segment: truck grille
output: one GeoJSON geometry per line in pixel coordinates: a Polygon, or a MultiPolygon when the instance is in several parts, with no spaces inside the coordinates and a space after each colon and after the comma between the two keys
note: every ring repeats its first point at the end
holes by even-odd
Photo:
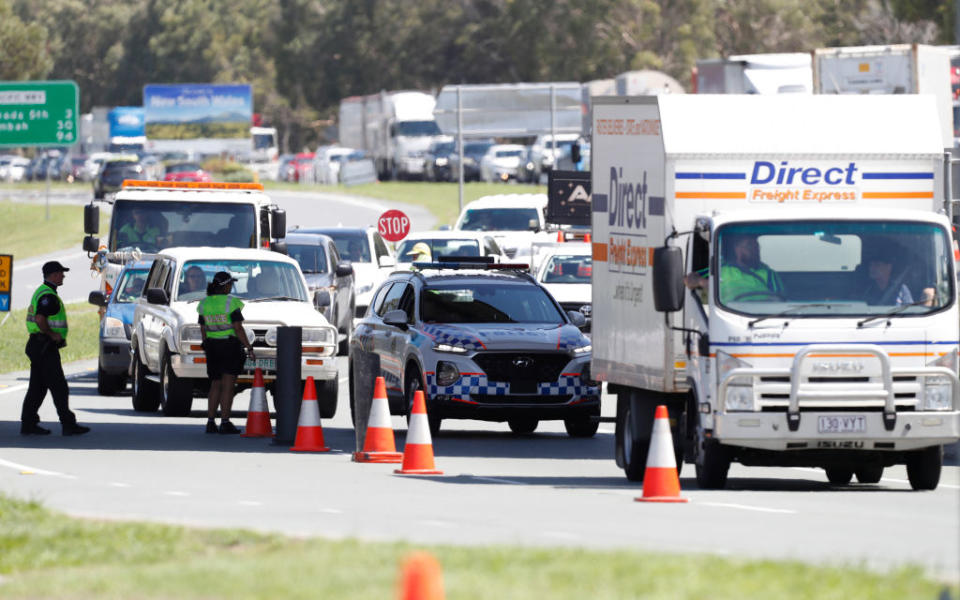
{"type": "Polygon", "coordinates": [[[558,380],[564,368],[570,361],[570,357],[566,354],[554,353],[538,353],[524,352],[494,353],[479,353],[473,359],[483,370],[489,381],[513,383],[546,382],[553,382],[558,380]],[[525,365],[516,365],[515,361],[524,359],[530,363],[525,365]]]}
{"type": "MultiPolygon", "coordinates": [[[[778,412],[785,411],[789,405],[791,377],[758,377],[755,382],[755,389],[761,410],[767,412],[778,412]]],[[[839,391],[852,389],[873,388],[882,386],[878,378],[854,376],[817,376],[806,378],[804,384],[808,388],[815,387],[824,391],[839,391]]],[[[855,400],[823,398],[814,400],[806,399],[800,401],[800,409],[814,409],[820,411],[867,410],[882,410],[884,402],[877,400],[855,400]]],[[[916,377],[904,376],[894,376],[893,381],[894,400],[898,410],[910,410],[915,408],[922,393],[921,383],[916,377]]]]}

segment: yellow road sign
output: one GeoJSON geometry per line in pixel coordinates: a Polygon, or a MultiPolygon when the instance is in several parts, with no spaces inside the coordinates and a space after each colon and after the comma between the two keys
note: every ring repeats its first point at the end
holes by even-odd
{"type": "Polygon", "coordinates": [[[10,310],[10,302],[12,285],[13,263],[13,255],[0,255],[0,312],[5,312],[10,310]]]}

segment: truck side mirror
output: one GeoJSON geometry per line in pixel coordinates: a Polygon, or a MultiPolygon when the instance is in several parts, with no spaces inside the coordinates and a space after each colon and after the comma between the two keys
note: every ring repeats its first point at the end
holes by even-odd
{"type": "Polygon", "coordinates": [[[88,234],[95,234],[99,232],[99,207],[92,204],[84,205],[84,232],[88,234]]]}
{"type": "Polygon", "coordinates": [[[684,292],[683,269],[683,256],[680,248],[673,246],[665,246],[654,249],[653,264],[653,290],[655,310],[659,312],[676,312],[683,308],[685,296],[684,292]]]}
{"type": "Polygon", "coordinates": [[[95,253],[99,251],[99,238],[95,237],[91,235],[88,235],[83,238],[82,247],[83,250],[90,253],[95,253]]]}
{"type": "Polygon", "coordinates": [[[96,290],[90,292],[88,298],[88,302],[93,305],[100,307],[105,307],[107,304],[107,298],[103,291],[96,290]]]}
{"type": "Polygon", "coordinates": [[[288,250],[287,245],[285,241],[276,241],[270,243],[270,249],[275,252],[286,255],[288,254],[288,250]]]}
{"type": "Polygon", "coordinates": [[[165,305],[169,304],[169,298],[165,290],[161,288],[147,288],[146,298],[148,303],[159,305],[165,305]]]}
{"type": "Polygon", "coordinates": [[[530,219],[528,222],[528,229],[534,232],[539,232],[540,230],[539,221],[536,219],[530,219]]]}
{"type": "Polygon", "coordinates": [[[322,310],[331,305],[331,298],[329,292],[326,290],[316,290],[314,297],[314,302],[315,306],[318,310],[322,310]]]}
{"type": "Polygon", "coordinates": [[[272,223],[271,237],[279,239],[285,238],[287,229],[286,224],[286,213],[284,209],[278,209],[280,208],[271,210],[273,225],[272,223]]]}
{"type": "Polygon", "coordinates": [[[575,164],[580,162],[581,158],[581,151],[579,143],[574,143],[571,147],[571,154],[570,152],[571,161],[575,164]]]}

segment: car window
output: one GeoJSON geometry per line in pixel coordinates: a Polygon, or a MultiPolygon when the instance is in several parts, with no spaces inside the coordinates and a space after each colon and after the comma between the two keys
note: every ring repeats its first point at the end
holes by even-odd
{"type": "Polygon", "coordinates": [[[413,257],[409,253],[417,243],[424,243],[430,248],[432,259],[442,256],[470,256],[475,257],[481,255],[479,242],[474,239],[407,239],[400,243],[397,248],[398,262],[407,263],[412,262],[413,257]]]}
{"type": "Polygon", "coordinates": [[[374,314],[382,315],[381,309],[385,298],[392,284],[388,283],[378,289],[375,297],[371,303],[371,309],[374,314]]]}
{"type": "Polygon", "coordinates": [[[302,272],[306,274],[327,273],[327,260],[323,246],[308,244],[288,244],[288,255],[299,263],[302,272]]]}
{"type": "Polygon", "coordinates": [[[114,288],[115,292],[115,297],[111,300],[115,303],[134,303],[140,296],[145,287],[146,278],[148,273],[147,269],[130,269],[125,271],[121,279],[114,288]]]}
{"type": "Polygon", "coordinates": [[[406,290],[406,284],[402,283],[395,283],[385,297],[381,309],[377,314],[384,315],[391,311],[400,308],[400,304],[401,298],[406,290]]]}
{"type": "Polygon", "coordinates": [[[564,324],[566,320],[553,301],[541,287],[532,284],[524,285],[496,283],[453,282],[431,285],[422,289],[420,303],[421,319],[427,323],[527,323],[564,324]]]}
{"type": "Polygon", "coordinates": [[[366,263],[371,262],[369,245],[366,232],[328,230],[321,230],[318,232],[330,237],[336,245],[340,258],[345,261],[366,263]]]}
{"type": "Polygon", "coordinates": [[[592,263],[592,257],[579,255],[553,255],[542,273],[541,281],[545,283],[568,283],[587,284],[591,283],[592,263]]]}
{"type": "Polygon", "coordinates": [[[413,286],[408,284],[407,284],[404,289],[399,302],[398,308],[405,311],[408,316],[408,323],[413,323],[415,319],[414,306],[415,295],[413,286]]]}
{"type": "Polygon", "coordinates": [[[376,255],[378,259],[383,256],[389,256],[389,251],[384,240],[382,238],[379,233],[374,233],[374,243],[376,255]]]}
{"type": "Polygon", "coordinates": [[[287,298],[297,301],[306,302],[308,297],[303,285],[300,272],[295,265],[268,260],[252,259],[198,259],[185,263],[180,279],[178,300],[187,302],[200,300],[206,296],[206,287],[200,287],[200,279],[196,284],[187,278],[198,269],[203,272],[206,282],[212,281],[213,275],[220,271],[225,271],[238,280],[233,285],[231,295],[241,298],[246,302],[287,298]]]}
{"type": "Polygon", "coordinates": [[[538,210],[534,208],[480,208],[478,209],[469,209],[464,216],[459,226],[460,230],[481,231],[524,231],[529,230],[531,221],[540,224],[538,210]]]}

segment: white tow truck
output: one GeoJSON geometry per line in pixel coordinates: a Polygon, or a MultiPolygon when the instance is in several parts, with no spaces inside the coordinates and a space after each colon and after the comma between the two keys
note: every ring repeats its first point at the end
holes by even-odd
{"type": "Polygon", "coordinates": [[[82,246],[92,259],[91,269],[101,274],[100,289],[109,295],[124,264],[152,256],[163,248],[177,246],[182,247],[213,246],[243,248],[271,248],[286,235],[286,214],[264,193],[262,185],[255,183],[210,183],[143,181],[128,180],[109,202],[112,206],[110,226],[104,239],[94,237],[99,231],[99,206],[93,203],[85,206],[84,221],[85,236],[82,246]]]}
{"type": "Polygon", "coordinates": [[[656,404],[669,406],[677,457],[694,463],[701,488],[724,488],[730,464],[823,467],[831,484],[877,483],[886,467],[904,463],[913,489],[935,489],[939,482],[944,446],[960,439],[956,246],[950,232],[951,205],[935,99],[929,96],[665,95],[650,97],[598,98],[593,103],[593,335],[592,376],[617,395],[616,459],[630,480],[642,480],[656,404]]]}

